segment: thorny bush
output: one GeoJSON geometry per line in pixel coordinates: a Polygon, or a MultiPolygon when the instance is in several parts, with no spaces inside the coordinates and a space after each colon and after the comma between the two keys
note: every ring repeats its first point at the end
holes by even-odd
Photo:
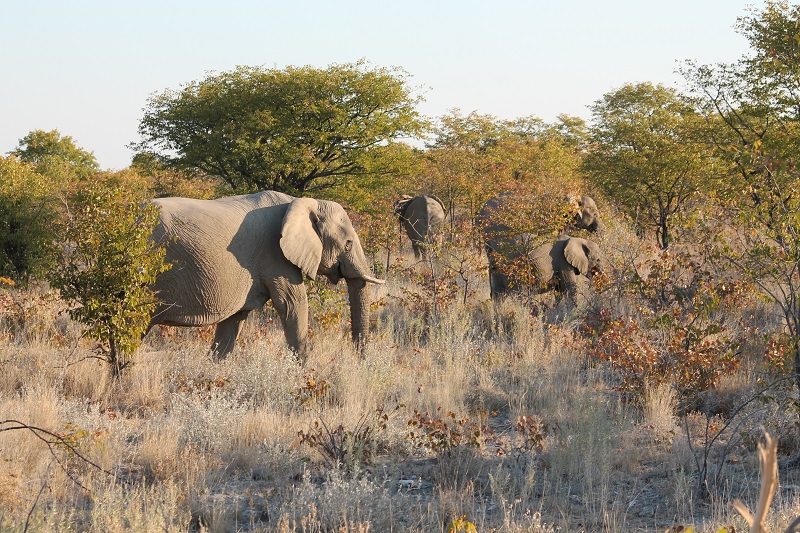
{"type": "Polygon", "coordinates": [[[648,386],[671,381],[678,389],[684,400],[691,404],[704,392],[715,387],[723,376],[733,373],[740,365],[738,350],[741,342],[720,319],[720,312],[740,305],[747,294],[747,286],[741,282],[719,279],[697,258],[663,251],[650,265],[649,275],[639,277],[632,289],[643,303],[636,310],[635,316],[626,316],[604,307],[589,314],[584,325],[584,333],[589,342],[589,353],[592,358],[608,363],[618,376],[617,388],[627,399],[640,402],[648,386]]]}
{"type": "Polygon", "coordinates": [[[303,375],[304,384],[294,390],[292,394],[298,406],[317,409],[318,418],[308,431],[300,430],[298,434],[300,441],[321,454],[331,468],[343,468],[348,472],[355,472],[361,464],[369,464],[377,451],[379,434],[386,430],[391,416],[401,408],[399,404],[390,412],[383,406],[379,406],[373,411],[362,413],[352,428],[343,424],[333,425],[323,415],[324,399],[330,389],[330,384],[323,380],[315,379],[313,367],[303,375]]]}

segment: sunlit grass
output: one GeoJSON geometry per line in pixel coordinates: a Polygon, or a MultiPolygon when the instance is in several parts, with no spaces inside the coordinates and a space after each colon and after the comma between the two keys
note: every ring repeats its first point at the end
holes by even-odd
{"type": "MultiPolygon", "coordinates": [[[[461,517],[482,531],[510,532],[663,530],[673,524],[695,525],[697,531],[745,523],[728,505],[736,497],[751,505],[758,494],[758,467],[754,457],[762,423],[774,428],[792,428],[792,421],[772,406],[748,409],[732,436],[724,436],[726,458],[715,447],[711,458],[724,464],[709,502],[696,496],[696,459],[706,418],[702,414],[682,419],[675,390],[666,384],[651,388],[642,403],[627,403],[614,389],[614,372],[588,358],[578,337],[582,312],[548,304],[532,313],[526,303],[512,298],[496,305],[488,301],[488,291],[443,302],[435,317],[423,313],[407,291],[425,292],[406,272],[398,271],[376,289],[372,341],[360,355],[347,338],[347,323],[313,331],[314,351],[302,368],[285,347],[279,323],[266,311],[249,319],[237,349],[224,361],[214,362],[208,357],[209,331],[164,328],[150,333],[125,376],[115,382],[74,325],[58,314],[58,302],[42,300],[30,323],[4,320],[0,348],[0,420],[12,419],[62,435],[103,472],[60,445],[49,447],[30,430],[0,431],[0,530],[5,531],[234,531],[444,531],[461,517]],[[428,413],[432,420],[488,418],[482,446],[464,444],[451,448],[410,439],[408,422],[417,413],[428,413]],[[378,408],[391,415],[369,433],[355,435],[363,455],[349,465],[330,466],[322,449],[301,438],[317,425],[342,440],[378,408]]],[[[724,379],[718,392],[734,407],[752,395],[753,365],[744,365],[739,373],[724,379]]],[[[767,519],[777,531],[800,513],[800,506],[791,493],[780,492],[767,519]]],[[[620,295],[612,290],[595,297],[594,305],[615,305],[620,295]]],[[[774,433],[791,448],[797,436],[774,433]]],[[[476,272],[474,286],[485,282],[476,272]]]]}

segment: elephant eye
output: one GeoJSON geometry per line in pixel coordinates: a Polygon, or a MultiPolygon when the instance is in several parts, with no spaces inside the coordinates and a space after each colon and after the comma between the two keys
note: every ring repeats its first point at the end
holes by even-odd
{"type": "Polygon", "coordinates": [[[345,252],[350,252],[352,248],[353,244],[353,241],[351,240],[347,240],[345,246],[345,252]]]}

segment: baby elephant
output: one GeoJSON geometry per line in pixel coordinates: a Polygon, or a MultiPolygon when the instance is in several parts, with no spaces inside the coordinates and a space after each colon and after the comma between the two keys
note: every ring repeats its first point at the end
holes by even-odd
{"type": "MultiPolygon", "coordinates": [[[[524,265],[530,267],[534,285],[530,292],[541,294],[553,289],[567,295],[569,303],[576,303],[577,285],[580,275],[590,279],[596,274],[602,272],[603,255],[598,245],[594,242],[586,239],[573,237],[562,237],[554,242],[538,246],[526,254],[527,259],[523,261],[524,265]]],[[[505,272],[511,262],[516,265],[523,254],[514,252],[511,246],[500,250],[489,250],[491,297],[496,299],[517,289],[505,272]]]]}
{"type": "Polygon", "coordinates": [[[416,259],[421,259],[425,257],[425,245],[430,242],[431,235],[434,227],[443,223],[445,219],[445,210],[442,201],[434,195],[421,195],[414,197],[405,194],[394,204],[394,211],[412,244],[413,251],[416,259]]]}

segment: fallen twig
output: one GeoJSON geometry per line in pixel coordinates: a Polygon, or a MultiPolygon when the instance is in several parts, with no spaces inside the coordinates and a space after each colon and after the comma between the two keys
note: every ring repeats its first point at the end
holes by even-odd
{"type": "Polygon", "coordinates": [[[71,444],[63,437],[51,431],[24,423],[13,419],[0,421],[0,432],[19,430],[28,430],[39,439],[47,445],[48,449],[58,464],[70,479],[77,485],[83,489],[88,491],[88,489],[65,468],[58,456],[53,449],[54,444],[63,446],[81,460],[107,475],[114,475],[82,454],[71,444]]]}

